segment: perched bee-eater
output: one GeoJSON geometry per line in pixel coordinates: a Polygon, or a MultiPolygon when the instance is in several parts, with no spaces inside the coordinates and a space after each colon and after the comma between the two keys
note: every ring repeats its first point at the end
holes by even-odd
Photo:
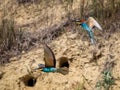
{"type": "Polygon", "coordinates": [[[89,17],[88,20],[75,20],[76,24],[78,24],[82,26],[84,30],[86,30],[88,32],[90,39],[93,45],[94,44],[96,43],[95,40],[94,36],[93,31],[92,31],[94,27],[96,27],[102,31],[102,27],[100,25],[93,17],[89,17]]]}

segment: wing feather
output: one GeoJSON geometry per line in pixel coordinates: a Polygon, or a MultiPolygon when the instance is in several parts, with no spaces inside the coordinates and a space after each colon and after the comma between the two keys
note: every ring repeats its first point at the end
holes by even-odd
{"type": "Polygon", "coordinates": [[[102,27],[100,25],[93,17],[89,17],[87,21],[88,24],[91,29],[93,29],[93,27],[97,27],[98,29],[102,31],[102,27]]]}
{"type": "Polygon", "coordinates": [[[43,44],[44,51],[44,55],[45,67],[55,67],[56,65],[56,61],[55,56],[53,52],[50,47],[46,44],[43,44]]]}

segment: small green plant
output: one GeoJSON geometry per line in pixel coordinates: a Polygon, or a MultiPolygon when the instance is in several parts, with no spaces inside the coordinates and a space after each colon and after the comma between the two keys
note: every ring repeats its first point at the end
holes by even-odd
{"type": "Polygon", "coordinates": [[[102,74],[102,79],[97,82],[95,88],[96,86],[97,90],[109,90],[112,85],[115,85],[115,80],[112,75],[112,70],[115,64],[114,61],[110,61],[105,63],[104,68],[101,74],[102,74]]]}
{"type": "Polygon", "coordinates": [[[103,77],[102,75],[102,80],[98,81],[96,85],[96,88],[98,88],[98,90],[102,90],[100,89],[104,88],[104,90],[109,90],[109,89],[113,84],[114,86],[114,79],[111,73],[111,71],[105,71],[102,73],[103,77]]]}
{"type": "Polygon", "coordinates": [[[80,84],[79,85],[76,90],[84,90],[84,86],[85,82],[84,82],[80,84]]]}

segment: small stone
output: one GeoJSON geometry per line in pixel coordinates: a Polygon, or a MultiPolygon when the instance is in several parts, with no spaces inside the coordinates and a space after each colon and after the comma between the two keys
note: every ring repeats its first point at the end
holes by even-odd
{"type": "Polygon", "coordinates": [[[85,41],[84,44],[85,46],[89,46],[89,42],[85,41]]]}
{"type": "Polygon", "coordinates": [[[0,79],[1,79],[4,73],[1,71],[0,72],[0,79]]]}
{"type": "Polygon", "coordinates": [[[81,55],[82,58],[87,58],[88,55],[81,55]]]}
{"type": "Polygon", "coordinates": [[[71,34],[69,37],[69,38],[74,39],[77,37],[77,34],[71,34]]]}
{"type": "Polygon", "coordinates": [[[17,59],[17,57],[12,57],[14,58],[10,58],[10,61],[16,61],[17,59]]]}
{"type": "Polygon", "coordinates": [[[26,51],[22,51],[22,54],[26,53],[24,52],[26,51]]]}

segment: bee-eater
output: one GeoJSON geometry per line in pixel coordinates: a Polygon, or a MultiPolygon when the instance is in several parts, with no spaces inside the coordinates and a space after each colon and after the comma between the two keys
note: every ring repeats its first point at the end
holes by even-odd
{"type": "Polygon", "coordinates": [[[45,66],[44,64],[40,64],[37,66],[39,67],[34,70],[41,69],[41,71],[46,72],[58,72],[64,74],[64,75],[68,73],[69,72],[68,67],[69,63],[68,65],[68,58],[64,57],[61,57],[59,60],[60,63],[59,64],[60,67],[58,68],[56,68],[56,61],[55,56],[53,52],[50,47],[46,44],[44,42],[43,46],[44,50],[44,58],[45,66]]]}
{"type": "Polygon", "coordinates": [[[75,20],[76,24],[78,24],[82,26],[84,30],[86,30],[89,35],[92,45],[93,44],[97,43],[95,41],[95,40],[94,36],[93,31],[92,31],[94,27],[96,27],[101,30],[102,30],[102,28],[98,22],[92,17],[89,17],[88,20],[75,20]]]}

